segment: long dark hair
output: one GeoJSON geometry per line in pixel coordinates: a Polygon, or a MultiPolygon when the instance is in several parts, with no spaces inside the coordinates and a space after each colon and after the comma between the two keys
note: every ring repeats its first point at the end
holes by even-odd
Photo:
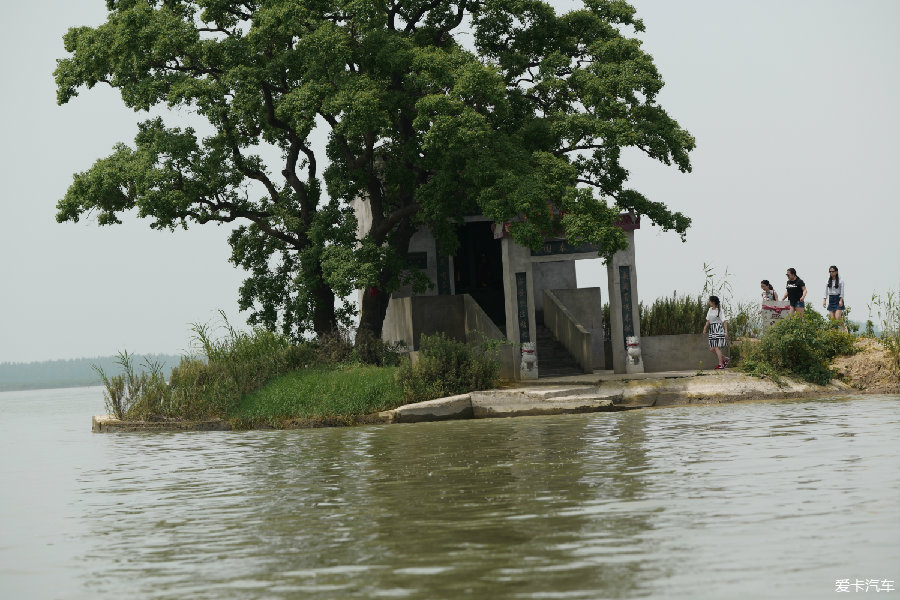
{"type": "Polygon", "coordinates": [[[765,279],[761,281],[761,284],[766,286],[768,291],[774,291],[774,287],[772,285],[768,280],[765,279]]]}
{"type": "Polygon", "coordinates": [[[788,271],[793,275],[796,277],[797,275],[796,269],[794,268],[788,268],[787,271],[788,271]]]}
{"type": "Polygon", "coordinates": [[[831,265],[828,270],[833,269],[835,270],[835,276],[833,280],[832,279],[829,272],[829,276],[826,288],[836,289],[840,289],[840,278],[837,266],[831,265]]]}
{"type": "Polygon", "coordinates": [[[720,301],[718,297],[714,295],[713,295],[709,297],[709,301],[713,302],[715,305],[717,309],[717,316],[721,316],[721,312],[720,301]]]}

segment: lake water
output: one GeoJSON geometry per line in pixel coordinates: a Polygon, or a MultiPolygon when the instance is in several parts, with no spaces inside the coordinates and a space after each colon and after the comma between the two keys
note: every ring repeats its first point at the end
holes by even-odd
{"type": "Polygon", "coordinates": [[[0,393],[0,597],[6,599],[195,598],[417,598],[539,599],[562,598],[824,598],[836,594],[836,581],[866,581],[900,600],[900,396],[877,396],[688,407],[613,413],[312,430],[143,434],[91,434],[90,416],[104,411],[100,388],[0,393]]]}

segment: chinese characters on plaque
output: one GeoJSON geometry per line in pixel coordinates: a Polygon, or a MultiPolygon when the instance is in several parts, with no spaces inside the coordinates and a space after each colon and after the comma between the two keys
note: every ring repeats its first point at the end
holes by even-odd
{"type": "Polygon", "coordinates": [[[516,306],[519,331],[520,343],[530,342],[530,324],[528,312],[527,287],[527,277],[525,272],[515,272],[516,288],[516,306]]]}

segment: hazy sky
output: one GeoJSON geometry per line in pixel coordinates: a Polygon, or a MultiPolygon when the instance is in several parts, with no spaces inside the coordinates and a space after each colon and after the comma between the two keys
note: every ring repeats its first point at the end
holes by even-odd
{"type": "MultiPolygon", "coordinates": [[[[819,307],[828,265],[837,264],[847,281],[846,297],[856,319],[865,318],[871,293],[900,288],[900,110],[900,34],[900,3],[891,0],[831,1],[824,0],[751,2],[634,0],[648,30],[641,36],[667,83],[658,100],[697,140],[692,173],[686,175],[635,154],[629,158],[633,187],[694,218],[687,243],[648,226],[637,233],[636,248],[641,299],[648,300],[674,291],[696,293],[703,287],[703,262],[729,271],[737,295],[755,299],[760,278],[768,278],[783,292],[785,268],[793,265],[808,284],[813,303],[819,307]]],[[[235,304],[243,273],[228,264],[227,227],[204,226],[174,233],[150,231],[146,223],[132,217],[120,226],[98,228],[90,218],[77,224],[56,224],[55,207],[76,171],[83,171],[120,141],[132,143],[137,122],[147,117],[124,108],[115,92],[98,86],[63,107],[56,106],[52,72],[63,53],[61,37],[69,26],[98,24],[105,19],[104,0],[2,1],[5,25],[0,40],[3,92],[0,96],[0,162],[3,174],[0,205],[0,362],[105,355],[124,349],[139,352],[182,352],[189,346],[190,323],[212,321],[222,308],[237,325],[244,322],[235,304]]],[[[605,268],[597,261],[579,262],[579,286],[606,285],[605,268]]]]}

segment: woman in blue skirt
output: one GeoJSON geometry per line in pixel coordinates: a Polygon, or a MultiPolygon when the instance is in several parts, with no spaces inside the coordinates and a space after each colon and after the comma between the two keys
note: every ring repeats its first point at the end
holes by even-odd
{"type": "Polygon", "coordinates": [[[833,265],[829,267],[829,277],[827,283],[825,296],[823,299],[823,307],[827,309],[830,319],[840,320],[845,309],[844,300],[844,281],[839,275],[838,268],[833,265]]]}

